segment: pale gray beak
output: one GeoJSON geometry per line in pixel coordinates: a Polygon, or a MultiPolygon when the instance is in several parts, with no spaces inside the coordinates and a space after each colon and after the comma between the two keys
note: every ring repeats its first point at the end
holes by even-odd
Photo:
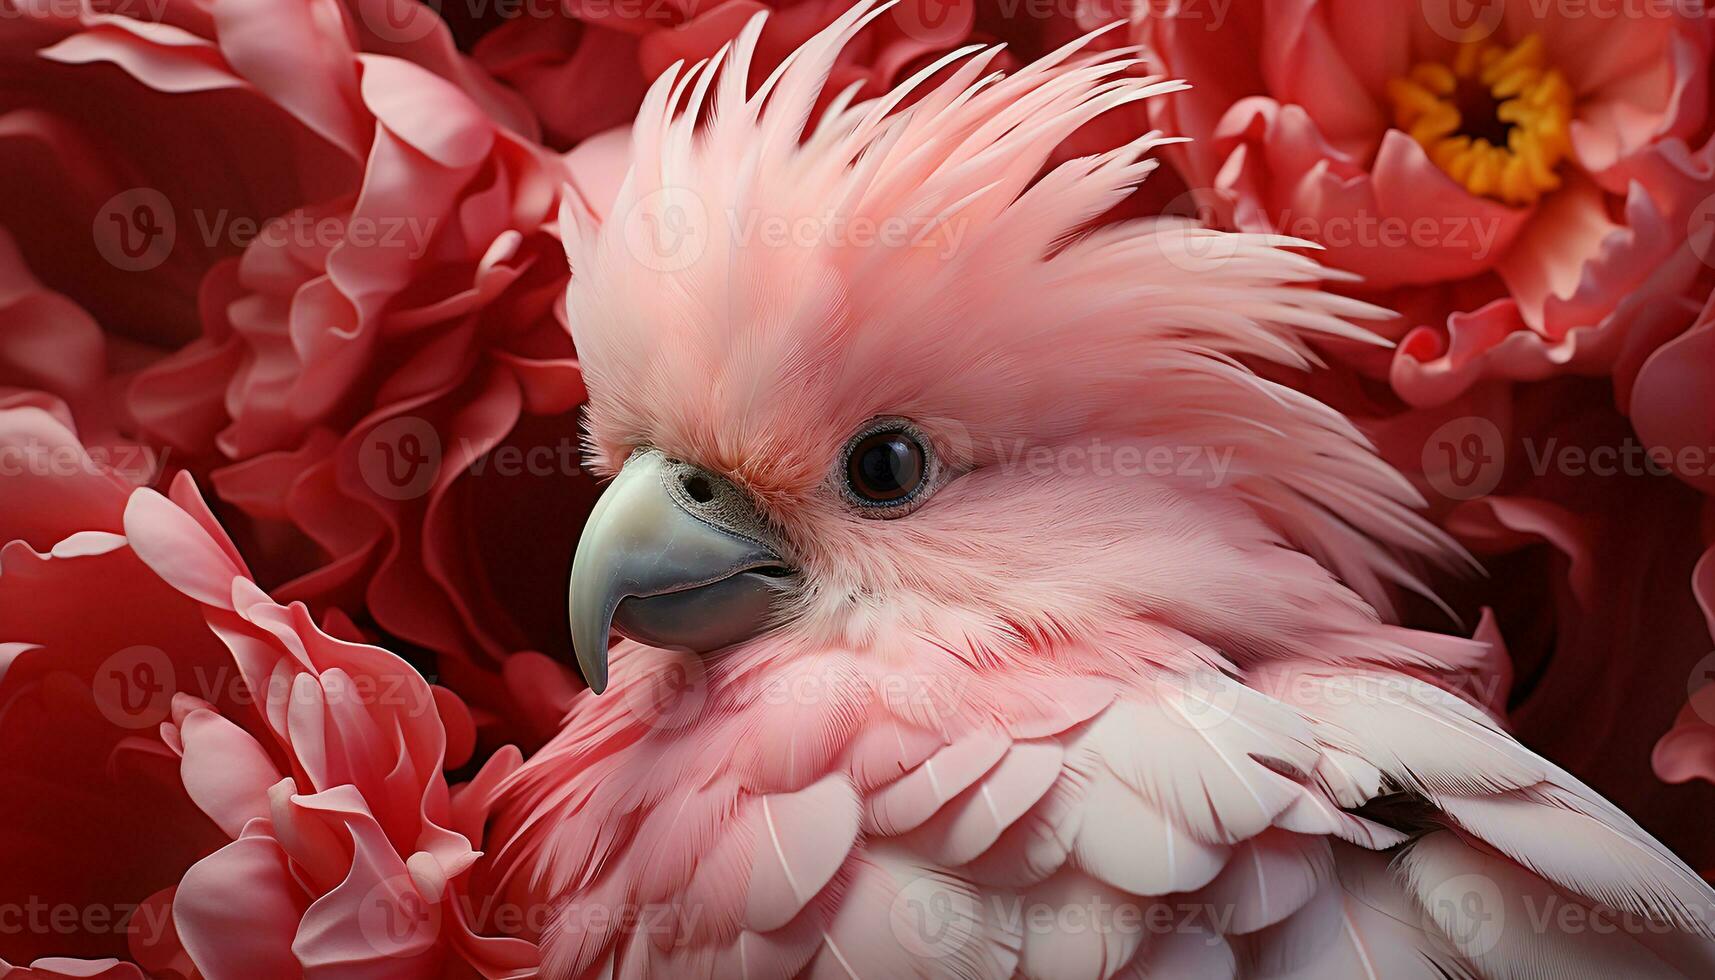
{"type": "Polygon", "coordinates": [[[585,680],[597,695],[607,688],[609,629],[650,646],[706,653],[740,642],[768,629],[793,575],[769,526],[744,493],[727,480],[701,468],[669,458],[658,450],[642,450],[632,456],[594,507],[577,546],[569,589],[569,609],[574,651],[585,680]]]}

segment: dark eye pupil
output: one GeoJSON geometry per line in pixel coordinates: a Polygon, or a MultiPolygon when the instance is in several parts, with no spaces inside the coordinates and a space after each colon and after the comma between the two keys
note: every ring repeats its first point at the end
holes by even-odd
{"type": "Polygon", "coordinates": [[[925,462],[924,451],[912,438],[898,431],[883,431],[866,437],[854,447],[848,462],[848,477],[853,491],[864,499],[880,503],[896,501],[910,496],[922,482],[925,462]]]}

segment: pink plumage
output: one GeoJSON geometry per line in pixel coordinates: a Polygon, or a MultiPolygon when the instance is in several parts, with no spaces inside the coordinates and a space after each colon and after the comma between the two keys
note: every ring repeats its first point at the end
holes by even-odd
{"type": "Polygon", "coordinates": [[[1672,855],[1575,779],[1521,747],[1452,689],[1484,666],[1483,645],[1388,624],[1388,591],[1416,587],[1415,562],[1462,560],[1413,510],[1417,496],[1338,413],[1252,373],[1256,360],[1309,369],[1316,336],[1365,340],[1373,307],[1313,288],[1329,274],[1283,239],[1209,231],[1172,218],[1090,227],[1149,172],[1160,134],[1041,172],[1060,141],[1108,108],[1172,94],[1179,83],[1137,76],[1135,51],[1086,56],[1076,44],[1006,77],[987,73],[994,49],[959,51],[873,104],[842,97],[806,128],[837,52],[881,8],[866,3],[844,17],[747,92],[757,22],[716,62],[667,73],[650,92],[633,132],[632,169],[604,221],[569,206],[570,320],[587,376],[592,457],[611,474],[643,447],[731,482],[765,519],[796,571],[770,631],[708,657],[620,642],[606,694],[578,698],[559,737],[510,777],[497,804],[491,861],[507,897],[551,909],[539,936],[550,977],[1499,977],[1692,974],[1707,969],[1713,895],[1672,855]],[[906,419],[934,445],[934,491],[888,521],[855,510],[837,489],[841,450],[875,418],[906,419]],[[1607,931],[1539,929],[1526,913],[1553,901],[1621,925],[1607,931]]]}

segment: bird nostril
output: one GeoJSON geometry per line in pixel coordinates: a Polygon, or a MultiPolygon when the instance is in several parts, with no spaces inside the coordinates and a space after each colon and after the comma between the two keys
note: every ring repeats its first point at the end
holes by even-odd
{"type": "Polygon", "coordinates": [[[686,492],[691,499],[699,503],[707,503],[713,500],[714,492],[708,480],[700,476],[693,476],[686,479],[683,484],[686,492]]]}

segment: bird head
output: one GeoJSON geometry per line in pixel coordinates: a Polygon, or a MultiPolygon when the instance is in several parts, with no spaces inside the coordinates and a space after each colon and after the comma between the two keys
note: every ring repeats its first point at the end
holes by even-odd
{"type": "Polygon", "coordinates": [[[593,689],[607,686],[609,628],[654,647],[767,659],[830,646],[908,660],[923,648],[967,666],[1008,658],[1053,669],[1058,658],[1116,656],[1100,637],[1163,625],[1209,640],[1242,634],[1276,645],[1310,605],[1362,608],[1358,593],[1380,603],[1388,578],[1410,578],[1394,549],[1438,550],[1409,511],[1415,495],[1342,417],[1306,396],[1259,378],[1248,365],[1264,361],[1309,368],[1314,335],[1374,341],[1350,320],[1376,316],[1374,307],[1315,288],[1329,274],[1303,253],[1305,243],[1212,230],[1184,218],[1097,222],[1157,167],[1149,152],[1169,140],[1153,132],[1109,151],[1053,164],[1056,147],[1096,116],[1177,90],[1179,83],[1142,76],[1133,49],[1087,54],[1082,41],[1008,76],[989,72],[998,48],[959,50],[872,103],[842,92],[809,124],[841,46],[885,8],[860,4],[753,90],[750,63],[760,21],[712,62],[668,73],[651,90],[632,133],[631,171],[604,221],[568,206],[563,217],[573,274],[567,309],[590,395],[586,418],[590,466],[614,480],[590,517],[574,561],[569,601],[576,654],[593,689]]]}

